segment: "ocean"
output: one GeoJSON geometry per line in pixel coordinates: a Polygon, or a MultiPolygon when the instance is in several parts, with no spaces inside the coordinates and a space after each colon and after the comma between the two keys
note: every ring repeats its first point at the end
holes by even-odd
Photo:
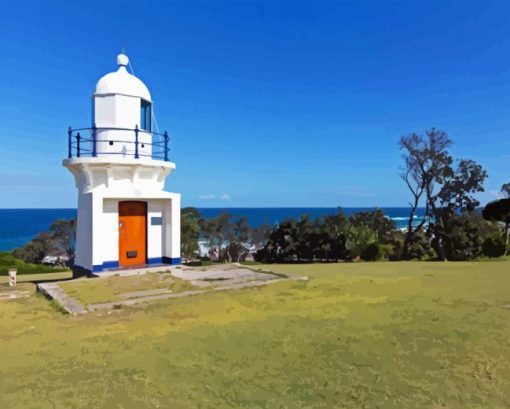
{"type": "MultiPolygon", "coordinates": [[[[76,217],[77,209],[0,209],[0,251],[8,251],[24,245],[40,232],[48,230],[52,222],[58,219],[67,219],[76,217]]],[[[298,218],[302,215],[309,214],[313,219],[336,212],[339,208],[197,208],[205,218],[211,218],[228,211],[234,218],[245,216],[252,227],[257,227],[264,223],[274,225],[288,218],[298,218]]],[[[385,214],[395,221],[398,229],[406,226],[409,208],[405,207],[381,207],[385,214]]],[[[341,208],[345,215],[349,215],[356,212],[373,210],[376,208],[341,208]]],[[[423,214],[423,208],[415,220],[419,221],[423,214]]]]}

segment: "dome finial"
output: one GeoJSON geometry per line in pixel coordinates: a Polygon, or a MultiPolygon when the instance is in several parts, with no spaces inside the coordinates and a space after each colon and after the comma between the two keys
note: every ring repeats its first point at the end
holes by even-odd
{"type": "Polygon", "coordinates": [[[122,53],[117,56],[117,64],[124,67],[128,65],[129,61],[127,54],[126,56],[123,49],[122,53]]]}

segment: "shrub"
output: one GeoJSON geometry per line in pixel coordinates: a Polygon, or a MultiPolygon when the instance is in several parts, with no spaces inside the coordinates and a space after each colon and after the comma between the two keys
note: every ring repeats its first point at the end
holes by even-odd
{"type": "Polygon", "coordinates": [[[7,275],[10,268],[16,268],[19,274],[33,274],[53,272],[57,272],[66,271],[66,268],[58,268],[52,267],[45,265],[28,263],[22,260],[17,258],[10,252],[0,252],[0,275],[7,275]]]}
{"type": "Polygon", "coordinates": [[[378,239],[377,232],[373,230],[369,227],[364,224],[357,225],[350,225],[348,230],[347,235],[346,247],[352,259],[355,259],[362,256],[369,246],[374,244],[378,245],[378,239]]]}
{"type": "Polygon", "coordinates": [[[500,232],[495,223],[484,220],[482,216],[476,211],[467,211],[460,214],[448,209],[443,209],[441,213],[439,222],[432,226],[433,238],[432,243],[438,255],[447,259],[457,261],[474,259],[483,255],[483,245],[486,240],[499,236],[500,232]]]}
{"type": "Polygon", "coordinates": [[[408,252],[408,258],[411,259],[425,260],[430,259],[436,257],[436,254],[433,248],[429,239],[423,231],[422,229],[415,234],[413,236],[409,243],[408,252]]]}
{"type": "Polygon", "coordinates": [[[362,260],[369,261],[373,261],[378,260],[381,256],[381,246],[377,243],[373,242],[375,243],[370,243],[366,248],[361,251],[361,255],[360,256],[362,260]]]}
{"type": "Polygon", "coordinates": [[[383,244],[392,243],[394,234],[396,230],[396,225],[394,221],[387,217],[381,209],[377,209],[370,212],[361,212],[355,213],[349,217],[349,223],[353,226],[357,227],[361,226],[365,226],[376,232],[379,242],[383,244]]]}
{"type": "Polygon", "coordinates": [[[505,242],[499,237],[495,237],[493,238],[489,238],[485,240],[482,246],[482,250],[484,255],[488,257],[500,257],[505,254],[506,246],[505,242]]]}
{"type": "Polygon", "coordinates": [[[52,255],[60,256],[65,260],[64,264],[68,266],[72,265],[74,261],[75,238],[76,232],[76,219],[68,220],[57,220],[53,222],[49,231],[40,233],[33,239],[22,247],[13,251],[14,256],[28,263],[42,263],[45,256],[52,255]]]}

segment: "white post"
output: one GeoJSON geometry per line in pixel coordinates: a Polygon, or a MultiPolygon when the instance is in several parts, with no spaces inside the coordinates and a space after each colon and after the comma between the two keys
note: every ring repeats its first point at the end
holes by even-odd
{"type": "Polygon", "coordinates": [[[9,286],[11,287],[15,287],[17,283],[16,274],[17,276],[17,269],[10,269],[8,270],[9,282],[9,286]]]}

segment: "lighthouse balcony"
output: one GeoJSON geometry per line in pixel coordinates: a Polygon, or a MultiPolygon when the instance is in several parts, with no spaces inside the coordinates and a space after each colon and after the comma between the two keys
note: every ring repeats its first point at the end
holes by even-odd
{"type": "Polygon", "coordinates": [[[105,158],[146,159],[159,160],[169,162],[169,136],[167,132],[161,133],[143,130],[135,126],[135,128],[99,127],[94,126],[90,128],[68,129],[68,158],[96,157],[105,158]]]}

